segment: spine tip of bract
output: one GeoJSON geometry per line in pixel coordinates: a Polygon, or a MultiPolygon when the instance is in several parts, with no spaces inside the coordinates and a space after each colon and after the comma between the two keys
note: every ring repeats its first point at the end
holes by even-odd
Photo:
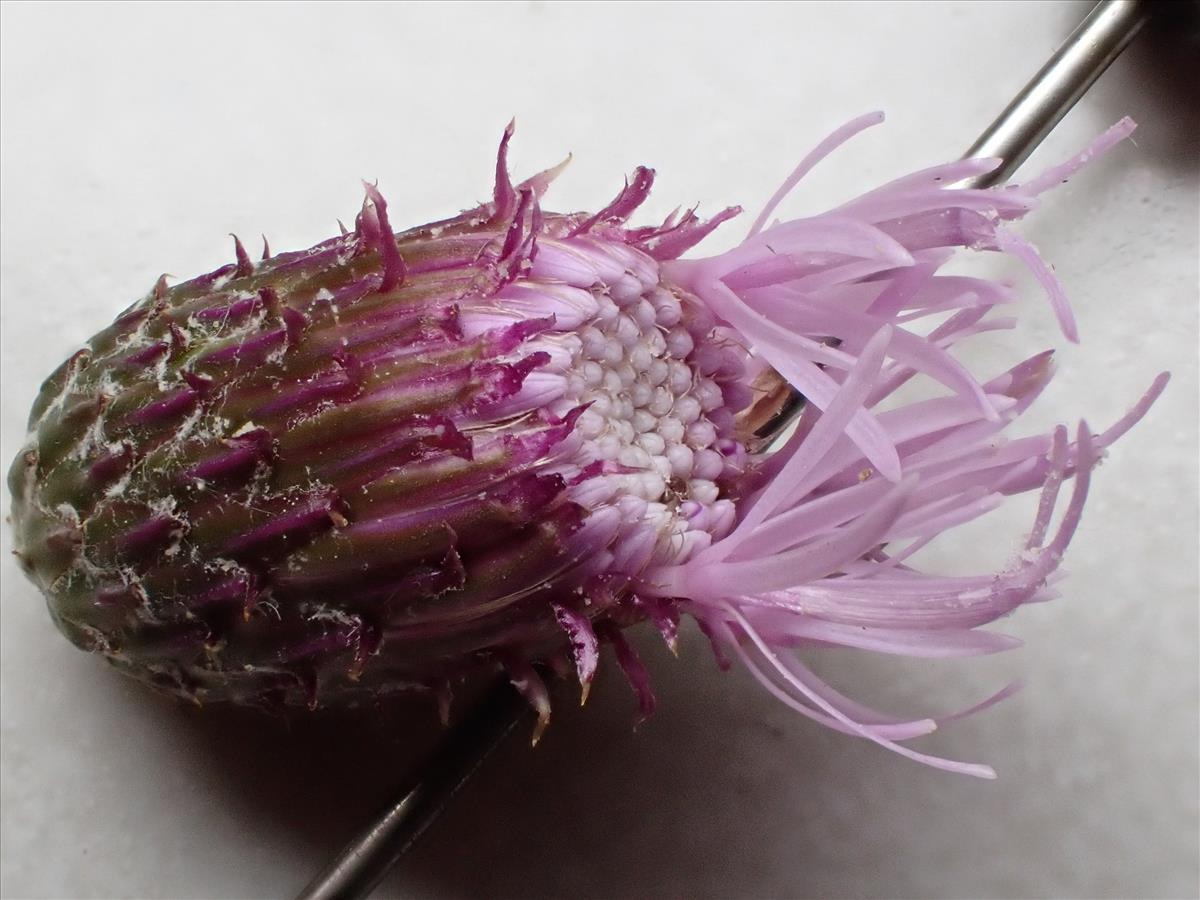
{"type": "Polygon", "coordinates": [[[581,689],[581,707],[587,702],[599,658],[599,649],[597,637],[587,616],[583,613],[560,603],[553,603],[552,608],[557,622],[568,638],[581,689]]]}
{"type": "Polygon", "coordinates": [[[512,684],[531,706],[537,716],[530,744],[536,747],[550,721],[551,715],[551,705],[548,691],[544,681],[527,659],[514,653],[504,653],[501,659],[502,664],[507,671],[512,684]]]}
{"type": "Polygon", "coordinates": [[[239,237],[235,234],[230,234],[234,241],[236,262],[235,277],[247,277],[253,274],[254,270],[254,265],[239,237]]]}
{"type": "Polygon", "coordinates": [[[375,185],[364,181],[363,184],[366,195],[357,223],[357,231],[360,237],[369,244],[374,244],[379,250],[383,266],[382,278],[378,289],[378,293],[387,293],[399,287],[403,282],[407,273],[406,266],[397,246],[388,218],[386,201],[375,185]]]}
{"type": "Polygon", "coordinates": [[[493,197],[494,211],[489,221],[493,224],[507,220],[512,216],[517,200],[517,194],[510,177],[508,167],[508,147],[515,130],[515,118],[509,122],[504,131],[497,152],[493,197]]]}
{"type": "Polygon", "coordinates": [[[617,661],[638,699],[638,724],[642,723],[652,715],[657,705],[657,701],[652,689],[649,675],[638,654],[628,642],[620,628],[611,622],[604,622],[599,626],[598,631],[601,637],[612,645],[617,661]]]}
{"type": "Polygon", "coordinates": [[[561,162],[525,180],[518,185],[518,190],[527,189],[533,192],[535,199],[540,199],[550,185],[567,167],[571,163],[573,155],[568,153],[567,157],[561,162]]]}

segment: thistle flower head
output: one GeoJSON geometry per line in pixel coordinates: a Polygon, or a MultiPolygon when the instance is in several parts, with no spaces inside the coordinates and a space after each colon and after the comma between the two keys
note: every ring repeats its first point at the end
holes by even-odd
{"type": "Polygon", "coordinates": [[[137,677],[192,700],[315,704],[414,689],[437,690],[478,665],[501,664],[546,720],[548,695],[531,662],[571,660],[585,693],[607,642],[650,713],[654,703],[647,676],[621,629],[649,619],[673,646],[681,613],[696,619],[720,655],[736,654],[769,691],[807,717],[941,767],[987,776],[987,767],[932,759],[899,743],[931,730],[933,720],[899,721],[855,704],[807,670],[792,651],[808,645],[836,645],[916,656],[958,656],[1005,650],[1013,640],[978,627],[1050,593],[1049,582],[1077,525],[1096,460],[1150,406],[1165,377],[1115,426],[1007,440],[1001,435],[1050,381],[1051,354],[1038,352],[1004,372],[973,376],[954,351],[965,337],[1015,324],[992,313],[1013,298],[1009,286],[940,271],[961,248],[1015,255],[1043,284],[1066,337],[1077,334],[1055,275],[1005,223],[1025,215],[1045,189],[1133,129],[1123,121],[1081,156],[1022,187],[976,191],[953,186],[998,161],[969,159],[906,176],[817,217],[767,224],[777,202],[824,154],[880,117],[864,117],[840,129],[803,162],[734,250],[709,258],[680,258],[738,209],[702,221],[692,210],[648,228],[628,224],[651,188],[654,172],[640,167],[610,205],[594,215],[545,213],[541,201],[555,170],[513,185],[505,161],[511,126],[500,143],[493,200],[450,219],[394,234],[384,197],[370,184],[353,229],[307,250],[252,260],[235,238],[236,262],[169,288],[164,279],[48,379],[31,414],[31,441],[10,472],[20,557],[67,637],[137,677]],[[1002,572],[953,578],[920,571],[911,557],[942,532],[994,509],[1007,495],[1038,489],[1043,493],[1024,553],[1002,572]],[[796,431],[773,453],[757,433],[789,393],[805,401],[796,431]],[[931,399],[900,403],[895,392],[918,378],[937,388],[931,399]]]}

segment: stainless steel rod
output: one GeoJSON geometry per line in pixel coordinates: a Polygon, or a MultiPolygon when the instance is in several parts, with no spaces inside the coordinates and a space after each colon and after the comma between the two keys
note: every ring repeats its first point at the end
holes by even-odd
{"type": "MultiPolygon", "coordinates": [[[[504,681],[499,681],[475,713],[449,733],[431,757],[380,816],[350,841],[335,861],[313,879],[296,900],[359,900],[366,898],[388,871],[443,809],[453,795],[491,752],[528,712],[526,701],[504,681]]],[[[1000,157],[1004,162],[996,170],[965,182],[965,186],[984,187],[1001,182],[1011,175],[1137,34],[1148,14],[1148,0],[1102,0],[966,153],[964,157],[1000,157]]],[[[757,433],[770,443],[779,439],[799,414],[803,401],[795,394],[780,413],[757,433]]]]}
{"type": "Polygon", "coordinates": [[[1137,34],[1149,15],[1148,0],[1104,0],[1098,3],[1040,70],[964,154],[964,158],[997,157],[1004,161],[996,170],[970,180],[967,186],[986,187],[1006,180],[1041,142],[1137,34]]]}
{"type": "Polygon", "coordinates": [[[439,815],[457,791],[511,731],[531,713],[528,702],[504,679],[498,679],[476,708],[446,734],[432,753],[399,790],[398,799],[391,803],[370,823],[350,840],[335,860],[313,878],[298,896],[298,900],[356,900],[367,897],[399,859],[439,815]]]}

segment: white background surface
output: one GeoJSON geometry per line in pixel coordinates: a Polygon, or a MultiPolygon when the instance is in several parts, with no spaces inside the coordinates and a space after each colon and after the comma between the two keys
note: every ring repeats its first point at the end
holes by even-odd
{"type": "MultiPolygon", "coordinates": [[[[1116,418],[1163,367],[1176,373],[1164,399],[1101,467],[1061,601],[1021,612],[1003,627],[1028,642],[1020,651],[958,667],[825,655],[817,667],[846,691],[913,713],[948,711],[1021,676],[1028,688],[1012,700],[927,738],[924,749],[995,765],[1001,778],[992,784],[930,770],[794,718],[740,673],[719,674],[701,640],[689,632],[679,660],[643,640],[662,707],[634,734],[630,695],[608,666],[586,711],[567,702],[536,752],[511,742],[378,893],[388,897],[1197,896],[1197,95],[1185,93],[1180,53],[1144,42],[1116,64],[1025,170],[1065,157],[1126,112],[1142,123],[1135,140],[1054,194],[1023,228],[1054,264],[1075,301],[1084,343],[1060,355],[1061,374],[1022,429],[1085,416],[1099,428],[1116,418]]],[[[494,145],[510,115],[519,117],[513,169],[526,174],[574,151],[576,160],[551,195],[551,205],[592,209],[606,202],[635,163],[656,165],[660,177],[645,222],[684,202],[760,204],[801,155],[841,121],[883,107],[890,120],[820,167],[790,203],[792,212],[815,211],[906,170],[957,156],[1084,13],[1076,3],[533,4],[239,6],[6,4],[3,9],[3,465],[17,452],[37,382],[166,270],[184,278],[230,258],[228,232],[268,235],[277,250],[311,245],[358,208],[360,177],[380,179],[398,226],[437,218],[489,196],[494,145]]],[[[62,641],[10,558],[3,533],[3,896],[8,897],[281,897],[296,891],[385,791],[431,734],[431,714],[363,724],[324,718],[298,723],[171,707],[62,641]]],[[[1019,503],[943,543],[929,564],[958,569],[1002,562],[1021,540],[1031,506],[1019,503]]],[[[1020,334],[978,349],[983,371],[1062,341],[1032,288],[1020,334]]]]}

